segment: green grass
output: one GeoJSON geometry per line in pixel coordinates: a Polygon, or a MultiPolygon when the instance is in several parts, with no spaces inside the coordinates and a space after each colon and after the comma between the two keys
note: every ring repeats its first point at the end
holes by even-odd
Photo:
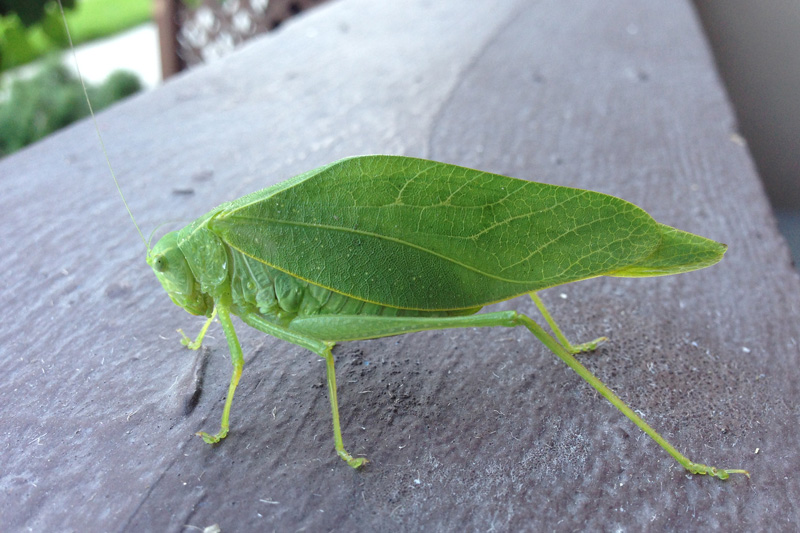
{"type": "MultiPolygon", "coordinates": [[[[152,19],[152,0],[78,0],[75,10],[66,10],[66,16],[74,43],[78,44],[117,33],[152,19]]],[[[49,53],[68,46],[63,30],[63,23],[56,3],[50,6],[46,18],[39,23],[27,29],[20,23],[16,16],[3,17],[0,21],[0,71],[24,64],[39,58],[49,53]]]]}
{"type": "Polygon", "coordinates": [[[153,4],[152,0],[79,0],[75,9],[66,13],[67,19],[73,39],[76,45],[90,40],[115,34],[145,22],[151,20],[153,4]]]}

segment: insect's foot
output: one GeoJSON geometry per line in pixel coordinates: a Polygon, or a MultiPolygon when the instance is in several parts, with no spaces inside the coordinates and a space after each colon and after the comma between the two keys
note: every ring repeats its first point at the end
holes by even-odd
{"type": "Polygon", "coordinates": [[[181,339],[181,344],[192,350],[197,350],[201,347],[202,343],[201,339],[193,340],[184,333],[182,329],[178,329],[177,332],[181,334],[182,338],[181,339]]]}
{"type": "Polygon", "coordinates": [[[196,435],[201,437],[206,443],[211,444],[216,444],[221,440],[226,437],[228,430],[223,428],[220,432],[215,435],[212,435],[205,432],[197,432],[196,435]]]}
{"type": "Polygon", "coordinates": [[[704,475],[709,475],[722,480],[725,480],[729,478],[730,474],[743,474],[750,478],[750,474],[747,470],[739,469],[719,469],[715,467],[697,463],[691,463],[685,467],[686,469],[693,474],[704,475]]]}
{"type": "Polygon", "coordinates": [[[607,337],[603,336],[592,340],[592,341],[577,345],[573,345],[571,350],[572,354],[575,354],[594,351],[599,345],[607,341],[608,339],[607,337]]]}
{"type": "Polygon", "coordinates": [[[182,335],[181,344],[192,350],[197,350],[201,347],[203,339],[211,324],[219,311],[215,305],[212,313],[208,318],[198,334],[195,340],[193,340],[186,335],[181,328],[176,331],[182,335]]]}
{"type": "Polygon", "coordinates": [[[357,469],[369,462],[366,458],[355,458],[345,451],[341,450],[336,453],[343,459],[353,468],[357,469]]]}
{"type": "Polygon", "coordinates": [[[357,469],[361,467],[369,462],[366,458],[352,458],[352,459],[348,461],[348,464],[355,469],[357,469]]]}

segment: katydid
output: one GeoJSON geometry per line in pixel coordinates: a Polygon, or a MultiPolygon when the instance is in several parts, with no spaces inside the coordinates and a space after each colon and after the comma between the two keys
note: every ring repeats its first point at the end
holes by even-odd
{"type": "Polygon", "coordinates": [[[343,159],[217,207],[181,230],[168,233],[147,253],[147,262],[173,302],[191,314],[208,317],[194,342],[183,335],[183,344],[197,350],[211,322],[218,316],[228,343],[233,370],[218,433],[198,433],[207,443],[216,443],[228,435],[231,406],[243,368],[243,353],[230,315],[235,315],[255,329],[310,350],[325,360],[336,453],[352,467],[361,467],[367,459],[353,457],[344,447],[340,428],[332,347],[336,342],[370,339],[434,329],[523,326],[691,472],[726,479],[733,473],[750,474],[741,469],[722,469],[691,461],[675,449],[575,358],[574,354],[595,349],[605,338],[573,346],[564,336],[536,293],[540,290],[593,277],[647,277],[682,273],[713,265],[723,257],[726,245],[658,223],[639,207],[618,198],[597,192],[521,180],[444,163],[400,156],[372,155],[343,159]],[[476,314],[483,306],[529,294],[556,337],[550,335],[531,318],[514,310],[476,314]]]}
{"type": "Polygon", "coordinates": [[[679,453],[579,362],[573,354],[594,349],[604,338],[574,346],[564,337],[535,291],[596,276],[633,277],[668,275],[700,269],[720,261],[726,245],[655,222],[645,211],[623,200],[602,193],[526,181],[448,164],[407,157],[374,155],[343,159],[220,206],[179,231],[168,233],[148,253],[146,260],[173,301],[190,313],[209,317],[196,341],[184,337],[184,344],[197,349],[210,321],[218,315],[227,339],[234,369],[218,433],[198,433],[210,444],[227,436],[232,399],[243,368],[243,355],[230,316],[236,314],[249,326],[312,351],[325,359],[336,452],[351,466],[360,467],[366,459],[352,457],[344,447],[340,429],[332,348],[336,342],[367,339],[435,329],[502,326],[525,327],[691,472],[727,478],[730,473],[746,473],[694,463],[679,453]],[[528,293],[559,340],[554,339],[529,317],[513,310],[476,314],[481,307],[528,293]]]}

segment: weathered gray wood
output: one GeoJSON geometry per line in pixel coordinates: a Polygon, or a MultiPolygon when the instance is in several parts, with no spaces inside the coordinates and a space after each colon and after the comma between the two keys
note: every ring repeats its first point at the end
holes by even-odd
{"type": "MultiPolygon", "coordinates": [[[[343,428],[350,450],[372,459],[366,470],[354,472],[334,456],[322,361],[300,349],[240,326],[248,364],[234,404],[232,435],[216,448],[204,444],[193,432],[216,429],[229,376],[226,342],[218,328],[206,344],[207,370],[197,408],[189,409],[199,357],[180,346],[175,328],[197,329],[201,323],[170,303],[144,262],[144,252],[111,183],[91,125],[85,122],[0,162],[2,305],[5,319],[0,338],[0,530],[11,531],[177,531],[219,523],[223,531],[271,530],[344,531],[447,529],[496,530],[780,529],[798,523],[798,281],[734,121],[689,2],[592,1],[392,2],[349,0],[325,5],[219,63],[203,67],[100,115],[100,128],[132,209],[146,231],[167,220],[189,221],[217,204],[342,156],[386,152],[428,157],[514,176],[610,192],[635,202],[661,221],[729,243],[731,249],[719,266],[662,280],[599,279],[551,290],[543,295],[571,338],[585,339],[604,334],[612,340],[584,362],[681,450],[697,461],[751,470],[752,480],[693,478],[523,330],[442,331],[340,345],[337,349],[343,428]]],[[[531,302],[521,299],[501,306],[535,313],[531,302]]]]}

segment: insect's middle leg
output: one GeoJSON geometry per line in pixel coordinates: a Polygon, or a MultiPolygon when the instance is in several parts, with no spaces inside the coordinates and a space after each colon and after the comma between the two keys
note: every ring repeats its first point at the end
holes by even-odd
{"type": "Polygon", "coordinates": [[[334,342],[319,340],[319,337],[298,332],[272,323],[257,315],[244,315],[240,317],[244,322],[252,327],[275,337],[305,348],[325,359],[326,363],[326,379],[332,415],[335,448],[339,456],[355,469],[368,462],[366,458],[354,458],[344,447],[340,424],[337,395],[334,360],[332,353],[334,342]]]}
{"type": "Polygon", "coordinates": [[[352,468],[358,468],[369,461],[365,458],[355,458],[346,451],[344,447],[341,432],[339,417],[336,380],[335,373],[334,358],[331,351],[334,343],[326,343],[329,345],[322,355],[326,362],[326,378],[331,406],[333,423],[335,448],[338,455],[348,463],[352,468]]]}
{"type": "Polygon", "coordinates": [[[232,322],[228,308],[223,305],[218,304],[210,318],[209,318],[198,339],[198,347],[207,328],[216,313],[219,313],[220,322],[228,342],[233,370],[224,408],[219,432],[213,435],[203,432],[198,432],[197,435],[202,437],[205,442],[211,444],[217,443],[226,436],[229,430],[229,420],[230,412],[235,391],[238,385],[243,369],[244,359],[242,350],[232,322]]]}

